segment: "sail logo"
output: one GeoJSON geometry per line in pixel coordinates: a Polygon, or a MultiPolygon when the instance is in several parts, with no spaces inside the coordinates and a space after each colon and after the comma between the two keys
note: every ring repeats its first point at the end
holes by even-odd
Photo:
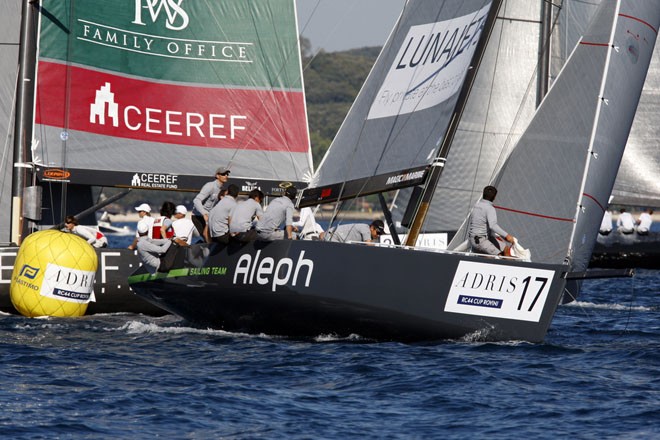
{"type": "Polygon", "coordinates": [[[136,173],[132,176],[131,185],[133,187],[138,187],[156,189],[165,189],[174,190],[178,189],[178,175],[153,173],[136,173]]]}
{"type": "Polygon", "coordinates": [[[274,292],[280,287],[287,286],[291,281],[291,286],[296,286],[298,282],[304,280],[304,286],[309,287],[314,268],[314,261],[305,258],[305,251],[301,251],[296,262],[290,258],[282,258],[278,260],[272,257],[268,257],[260,258],[261,250],[258,250],[254,257],[250,254],[243,254],[238,260],[233,279],[233,284],[250,285],[256,283],[260,285],[271,285],[271,291],[274,292]]]}
{"type": "Polygon", "coordinates": [[[539,322],[550,290],[551,282],[554,275],[553,271],[524,267],[482,263],[471,261],[460,261],[455,273],[445,306],[444,311],[456,313],[535,322],[539,322]]]}
{"type": "Polygon", "coordinates": [[[132,23],[139,25],[146,26],[143,17],[143,11],[148,10],[152,23],[156,23],[161,13],[165,12],[166,21],[165,25],[168,29],[178,31],[185,29],[189,23],[189,17],[185,10],[181,6],[183,0],[135,0],[135,17],[132,23]]]}
{"type": "MultiPolygon", "coordinates": [[[[255,44],[250,42],[232,41],[214,41],[209,38],[203,40],[185,39],[148,34],[82,19],[78,19],[76,29],[77,39],[84,42],[100,46],[146,55],[195,61],[227,62],[242,63],[252,63],[255,54],[254,49],[255,44]]],[[[150,11],[154,11],[151,18],[156,19],[153,14],[158,15],[166,3],[165,0],[160,0],[160,6],[153,10],[154,6],[150,6],[150,11]]],[[[168,21],[166,26],[172,26],[170,18],[175,19],[177,15],[168,13],[168,21]]],[[[141,17],[132,23],[146,26],[141,17]]],[[[188,19],[186,14],[184,27],[188,25],[188,19]]],[[[144,0],[150,5],[155,3],[150,0],[144,0]]],[[[175,31],[184,25],[174,26],[175,31]]]]}
{"type": "Polygon", "coordinates": [[[89,120],[92,124],[97,123],[102,125],[106,125],[106,116],[111,120],[114,127],[119,127],[119,120],[118,105],[114,100],[114,93],[110,92],[111,84],[106,82],[100,89],[96,91],[95,101],[90,106],[90,116],[89,120]]]}
{"type": "Polygon", "coordinates": [[[90,105],[89,121],[90,125],[110,126],[143,135],[139,137],[147,138],[151,136],[168,137],[172,143],[177,143],[183,137],[189,138],[193,136],[200,138],[235,140],[243,131],[247,130],[246,115],[188,112],[181,109],[167,109],[134,105],[127,105],[123,106],[116,102],[111,83],[107,82],[96,91],[94,100],[90,105]]]}
{"type": "Polygon", "coordinates": [[[429,23],[410,27],[371,106],[367,119],[374,119],[407,114],[431,108],[448,100],[460,90],[483,29],[491,5],[490,4],[473,13],[440,22],[429,23]]]}

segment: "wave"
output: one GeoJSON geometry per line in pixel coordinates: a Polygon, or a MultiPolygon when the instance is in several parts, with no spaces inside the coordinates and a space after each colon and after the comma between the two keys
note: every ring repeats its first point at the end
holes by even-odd
{"type": "Polygon", "coordinates": [[[650,312],[655,310],[655,307],[641,306],[634,306],[630,304],[608,303],[596,303],[579,301],[575,301],[570,303],[562,305],[561,307],[573,307],[582,308],[597,309],[606,310],[625,311],[629,311],[650,312]]]}

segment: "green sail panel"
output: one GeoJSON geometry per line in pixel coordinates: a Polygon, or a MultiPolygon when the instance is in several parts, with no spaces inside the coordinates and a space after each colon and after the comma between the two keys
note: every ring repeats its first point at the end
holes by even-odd
{"type": "MultiPolygon", "coordinates": [[[[35,162],[45,166],[74,171],[73,176],[85,175],[88,181],[74,180],[79,183],[140,187],[132,177],[146,173],[174,174],[180,182],[183,176],[212,176],[217,166],[229,166],[233,177],[248,179],[240,186],[253,188],[261,178],[281,182],[300,181],[311,172],[311,161],[294,2],[290,0],[247,2],[242,0],[212,1],[151,0],[98,1],[86,0],[67,1],[44,0],[41,12],[36,106],[35,113],[37,147],[33,150],[35,162]],[[108,174],[115,172],[118,179],[108,183],[108,174]],[[94,170],[94,173],[81,173],[76,170],[94,170]],[[102,176],[103,182],[93,180],[102,176]]],[[[149,179],[168,180],[157,176],[149,179]]]]}
{"type": "Polygon", "coordinates": [[[59,0],[44,0],[43,7],[39,58],[62,61],[154,80],[263,88],[302,89],[298,52],[294,5],[291,0],[250,1],[240,0],[206,1],[142,0],[63,1],[59,0]]]}

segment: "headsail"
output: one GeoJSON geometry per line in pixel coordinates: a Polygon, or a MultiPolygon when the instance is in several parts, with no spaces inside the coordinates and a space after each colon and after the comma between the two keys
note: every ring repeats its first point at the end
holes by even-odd
{"type": "Polygon", "coordinates": [[[424,179],[428,168],[435,158],[457,103],[459,93],[492,6],[490,0],[444,1],[415,0],[408,1],[395,28],[317,172],[312,185],[317,191],[306,191],[302,203],[353,197],[413,185],[424,179]]]}
{"type": "Polygon", "coordinates": [[[660,208],[660,125],[658,121],[660,114],[660,44],[656,41],[654,53],[628,142],[617,176],[612,194],[613,198],[612,203],[634,206],[648,206],[660,208]]]}
{"type": "Polygon", "coordinates": [[[660,12],[651,0],[622,4],[613,0],[604,0],[595,15],[592,23],[501,171],[496,183],[500,191],[496,200],[499,222],[531,249],[533,261],[560,263],[571,256],[576,270],[586,269],[604,207],[611,191],[635,112],[657,35],[660,12]]]}
{"type": "MultiPolygon", "coordinates": [[[[171,189],[199,189],[199,178],[205,181],[219,165],[231,167],[232,177],[273,181],[275,187],[282,181],[302,181],[311,171],[311,164],[294,0],[247,2],[242,0],[178,2],[168,1],[42,0],[35,137],[39,142],[35,159],[44,166],[44,177],[94,185],[171,189]],[[63,170],[60,174],[48,174],[51,167],[63,170]]],[[[272,189],[264,185],[264,193],[272,189]]]]}
{"type": "MultiPolygon", "coordinates": [[[[660,124],[656,123],[660,114],[660,46],[657,42],[630,134],[612,193],[612,204],[632,206],[645,206],[660,207],[660,156],[659,152],[660,124]]],[[[560,67],[585,29],[599,2],[586,2],[575,0],[563,0],[559,20],[559,31],[556,35],[556,42],[554,46],[553,67],[560,67]]]]}

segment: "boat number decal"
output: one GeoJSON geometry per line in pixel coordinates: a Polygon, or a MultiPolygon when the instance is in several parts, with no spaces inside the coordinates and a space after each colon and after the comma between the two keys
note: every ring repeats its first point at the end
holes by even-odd
{"type": "Polygon", "coordinates": [[[538,322],[541,316],[549,291],[554,272],[549,270],[461,261],[454,276],[444,310],[450,312],[482,316],[538,322]]]}

